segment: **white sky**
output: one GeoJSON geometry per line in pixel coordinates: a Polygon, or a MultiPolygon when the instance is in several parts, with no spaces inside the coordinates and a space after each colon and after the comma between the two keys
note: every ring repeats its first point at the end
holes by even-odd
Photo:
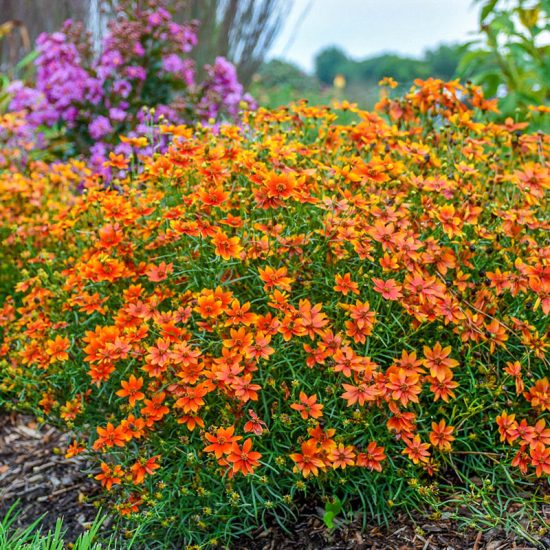
{"type": "Polygon", "coordinates": [[[288,3],[290,13],[279,36],[272,47],[269,57],[283,58],[294,62],[308,71],[312,71],[314,56],[326,46],[337,45],[354,58],[360,59],[383,52],[390,52],[420,56],[424,50],[440,44],[475,39],[478,22],[479,6],[474,4],[473,0],[281,0],[288,3]]]}

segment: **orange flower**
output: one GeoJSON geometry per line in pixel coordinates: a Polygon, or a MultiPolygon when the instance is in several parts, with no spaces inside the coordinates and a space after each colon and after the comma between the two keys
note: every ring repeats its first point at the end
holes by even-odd
{"type": "Polygon", "coordinates": [[[137,461],[130,467],[130,471],[132,478],[133,483],[137,485],[143,483],[144,479],[146,475],[153,475],[154,473],[160,466],[157,462],[161,455],[157,455],[147,459],[141,458],[137,461]]]}
{"type": "Polygon", "coordinates": [[[321,312],[322,304],[317,304],[312,306],[309,300],[299,300],[299,313],[302,327],[312,339],[317,335],[322,334],[322,328],[327,325],[329,321],[324,313],[321,312]]]}
{"type": "Polygon", "coordinates": [[[215,318],[219,316],[222,312],[222,302],[213,295],[201,295],[197,300],[197,305],[195,309],[202,317],[207,319],[211,318],[215,318]]]}
{"type": "Polygon", "coordinates": [[[264,184],[267,192],[267,196],[271,198],[286,199],[291,197],[296,186],[295,177],[291,174],[286,173],[282,174],[278,174],[270,171],[264,184]]]}
{"type": "Polygon", "coordinates": [[[84,446],[80,445],[77,440],[74,440],[67,449],[66,453],[65,454],[65,458],[69,459],[80,454],[86,450],[84,446]]]}
{"type": "Polygon", "coordinates": [[[333,287],[335,291],[340,292],[346,297],[350,292],[354,294],[359,294],[359,288],[357,283],[351,280],[351,274],[349,273],[343,274],[345,275],[336,274],[335,279],[336,285],[333,287]]]}
{"type": "Polygon", "coordinates": [[[215,248],[215,254],[222,257],[224,260],[228,260],[232,258],[239,258],[243,248],[240,244],[240,240],[238,236],[229,237],[221,231],[219,231],[211,238],[215,248]]]}
{"type": "Polygon", "coordinates": [[[93,450],[99,450],[105,447],[117,446],[122,447],[126,445],[128,438],[123,427],[121,426],[114,427],[112,423],[109,422],[105,428],[97,427],[96,430],[99,436],[93,445],[93,450]]]}
{"type": "Polygon", "coordinates": [[[427,462],[430,456],[429,449],[430,445],[426,443],[422,443],[419,435],[415,435],[413,439],[404,439],[406,447],[401,453],[407,455],[411,459],[414,464],[418,464],[420,462],[427,462]]]}
{"type": "Polygon", "coordinates": [[[128,381],[121,381],[121,385],[122,389],[117,391],[116,395],[123,398],[128,396],[130,406],[134,406],[136,402],[145,398],[145,394],[140,391],[143,385],[143,379],[141,376],[138,380],[134,375],[131,375],[128,381]]]}
{"type": "Polygon", "coordinates": [[[204,448],[204,452],[213,452],[218,459],[225,455],[227,455],[231,453],[233,447],[233,443],[242,439],[242,437],[233,435],[235,430],[234,425],[227,428],[218,428],[215,435],[208,433],[204,434],[206,438],[211,444],[204,448]]]}
{"type": "Polygon", "coordinates": [[[429,376],[426,377],[426,381],[430,383],[430,389],[434,394],[434,401],[441,399],[445,402],[449,402],[449,399],[454,399],[456,396],[453,390],[457,388],[460,385],[458,383],[452,380],[452,372],[451,376],[442,380],[429,376]]]}
{"type": "Polygon", "coordinates": [[[320,455],[314,440],[309,440],[301,443],[301,453],[294,453],[290,454],[290,458],[296,463],[295,469],[301,472],[303,476],[307,478],[311,474],[317,476],[319,472],[319,468],[324,468],[325,464],[320,455]]]}
{"type": "Polygon", "coordinates": [[[165,280],[169,274],[173,272],[173,263],[166,264],[165,262],[161,262],[158,266],[151,264],[148,268],[145,274],[151,281],[155,282],[159,282],[165,280]]]}
{"type": "Polygon", "coordinates": [[[318,418],[322,416],[322,410],[324,406],[317,403],[317,396],[314,394],[309,397],[302,391],[299,393],[300,403],[295,403],[290,405],[291,408],[295,410],[300,412],[302,418],[306,420],[311,417],[312,418],[318,418]]]}
{"type": "Polygon", "coordinates": [[[140,411],[143,416],[146,417],[146,426],[152,426],[156,422],[161,420],[165,415],[169,413],[169,409],[163,403],[166,395],[164,392],[160,392],[152,397],[151,399],[145,399],[144,403],[145,405],[140,411]]]}
{"type": "Polygon", "coordinates": [[[67,361],[69,359],[68,350],[70,346],[70,342],[68,338],[58,335],[52,340],[48,340],[46,343],[46,353],[49,355],[50,359],[49,358],[50,363],[67,361]]]}
{"type": "Polygon", "coordinates": [[[508,415],[507,411],[503,411],[501,414],[496,417],[496,422],[499,428],[500,438],[500,442],[507,441],[510,445],[517,437],[517,432],[518,424],[515,418],[515,414],[508,415]]]}
{"type": "Polygon", "coordinates": [[[346,391],[340,396],[346,400],[348,406],[352,406],[357,403],[359,406],[363,406],[367,402],[375,401],[380,395],[380,390],[375,386],[369,386],[365,384],[361,384],[358,386],[347,384],[343,384],[342,386],[346,391]]]}
{"type": "Polygon", "coordinates": [[[251,474],[258,465],[262,455],[258,452],[252,451],[252,439],[248,439],[243,442],[242,449],[237,443],[233,443],[231,451],[226,460],[232,464],[232,472],[235,473],[241,472],[245,475],[251,474]]]}
{"type": "Polygon", "coordinates": [[[391,372],[389,375],[389,381],[386,385],[386,387],[392,394],[393,399],[401,402],[404,407],[410,402],[419,403],[418,395],[421,391],[421,387],[419,381],[419,375],[415,373],[411,373],[399,367],[396,372],[391,372]]]}
{"type": "Polygon", "coordinates": [[[400,292],[402,288],[394,279],[388,279],[386,280],[374,278],[372,280],[374,284],[373,289],[377,292],[381,294],[386,300],[397,300],[403,297],[402,293],[400,292]]]}
{"type": "Polygon", "coordinates": [[[386,458],[384,451],[384,447],[378,446],[376,442],[370,442],[364,452],[357,455],[356,464],[361,467],[366,467],[372,470],[380,472],[382,471],[382,463],[386,458]]]}
{"type": "Polygon", "coordinates": [[[121,480],[124,475],[124,473],[120,465],[116,465],[112,468],[103,461],[100,466],[102,471],[103,472],[95,476],[95,479],[101,481],[101,485],[105,487],[108,491],[111,490],[112,486],[116,484],[120,484],[121,480]]]}
{"type": "Polygon", "coordinates": [[[250,420],[246,422],[243,429],[247,433],[253,433],[256,435],[261,435],[267,426],[265,422],[260,419],[252,409],[248,409],[248,413],[250,416],[250,420]]]}
{"type": "Polygon", "coordinates": [[[536,446],[530,449],[531,464],[536,470],[536,474],[538,478],[544,475],[550,475],[550,447],[546,447],[542,444],[537,444],[536,446]]]}
{"type": "Polygon", "coordinates": [[[451,444],[455,439],[455,437],[451,435],[454,431],[454,427],[450,426],[446,426],[445,420],[443,419],[438,423],[432,422],[432,430],[429,437],[431,442],[433,446],[447,452],[451,451],[451,444]]]}
{"type": "Polygon", "coordinates": [[[451,345],[443,348],[438,341],[435,346],[431,350],[428,346],[424,346],[423,351],[425,356],[424,363],[425,366],[430,369],[430,374],[435,378],[442,380],[453,376],[451,369],[459,365],[459,363],[455,360],[448,357],[452,350],[451,345]]]}
{"type": "Polygon", "coordinates": [[[340,468],[344,469],[348,466],[354,465],[355,461],[355,454],[353,446],[346,446],[341,443],[335,447],[330,450],[327,457],[331,464],[334,469],[340,468]]]}
{"type": "Polygon", "coordinates": [[[291,287],[292,279],[287,276],[288,271],[286,267],[275,269],[267,265],[265,268],[259,268],[258,271],[261,279],[264,283],[264,290],[268,290],[275,287],[283,290],[290,291],[291,287]]]}

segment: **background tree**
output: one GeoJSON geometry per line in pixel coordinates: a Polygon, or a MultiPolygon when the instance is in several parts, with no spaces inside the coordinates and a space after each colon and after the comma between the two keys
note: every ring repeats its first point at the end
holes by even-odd
{"type": "Polygon", "coordinates": [[[484,86],[486,94],[490,96],[501,95],[500,109],[505,116],[513,113],[516,109],[525,110],[531,104],[545,105],[550,99],[550,45],[546,42],[549,30],[550,0],[476,0],[481,7],[479,21],[482,38],[470,45],[470,51],[465,54],[461,61],[459,68],[460,75],[484,86]]]}
{"type": "Polygon", "coordinates": [[[315,58],[315,73],[318,79],[323,83],[328,84],[332,84],[334,77],[338,74],[343,73],[350,60],[344,51],[336,46],[332,46],[321,51],[315,58]]]}

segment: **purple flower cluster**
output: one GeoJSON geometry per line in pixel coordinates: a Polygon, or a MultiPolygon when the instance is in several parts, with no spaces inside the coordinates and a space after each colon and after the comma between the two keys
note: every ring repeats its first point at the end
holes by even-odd
{"type": "Polygon", "coordinates": [[[253,99],[244,93],[234,66],[222,57],[218,57],[213,65],[205,67],[205,81],[197,84],[194,62],[186,56],[197,43],[195,24],[179,24],[173,21],[171,13],[158,4],[143,11],[121,10],[110,25],[99,55],[85,54],[94,51],[89,44],[83,44],[82,34],[74,32],[74,22],[66,21],[61,32],[41,35],[37,40],[36,81],[30,86],[16,81],[10,87],[12,111],[25,111],[27,123],[34,128],[57,125],[65,130],[70,145],[69,154],[82,154],[90,158],[92,165],[106,177],[110,174],[105,162],[110,152],[129,154],[128,146],[119,142],[118,135],[137,136],[151,134],[153,126],[161,117],[172,124],[219,121],[226,117],[237,119],[243,100],[253,106],[253,99]],[[154,115],[142,108],[155,106],[154,115]]]}

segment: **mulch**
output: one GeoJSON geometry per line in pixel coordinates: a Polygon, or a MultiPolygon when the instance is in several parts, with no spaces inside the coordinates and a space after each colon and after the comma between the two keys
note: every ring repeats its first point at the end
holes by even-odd
{"type": "Polygon", "coordinates": [[[14,527],[26,527],[43,515],[42,525],[45,532],[54,528],[58,517],[63,517],[63,525],[67,532],[67,540],[73,540],[88,527],[97,514],[97,509],[92,505],[93,498],[99,491],[96,481],[87,477],[91,467],[85,460],[78,457],[66,460],[63,455],[69,443],[69,436],[48,425],[40,425],[30,416],[11,413],[0,413],[0,517],[4,517],[11,506],[17,503],[14,527]]]}
{"type": "MultiPolygon", "coordinates": [[[[73,540],[90,525],[97,513],[93,499],[101,494],[97,482],[88,476],[93,467],[83,458],[64,459],[63,453],[70,441],[70,436],[48,425],[40,425],[31,416],[0,412],[0,517],[4,516],[13,504],[18,501],[15,526],[24,527],[33,523],[38,517],[43,516],[42,526],[45,531],[54,528],[57,518],[62,517],[68,540],[73,540]]],[[[329,530],[321,520],[323,510],[305,502],[296,524],[287,532],[274,522],[267,528],[259,528],[250,537],[237,540],[234,550],[476,550],[529,550],[550,549],[550,535],[541,538],[537,547],[514,535],[497,529],[483,531],[465,530],[453,521],[445,520],[434,522],[421,518],[400,517],[388,528],[372,526],[363,529],[360,520],[329,530]]]]}
{"type": "Polygon", "coordinates": [[[323,512],[320,508],[314,514],[302,514],[302,520],[293,526],[290,534],[282,531],[279,526],[266,530],[260,529],[255,532],[251,541],[242,540],[238,546],[239,550],[414,550],[536,550],[550,548],[550,538],[542,539],[538,546],[523,541],[518,537],[499,529],[493,529],[485,531],[465,530],[455,522],[441,520],[436,523],[427,523],[420,518],[416,524],[407,516],[399,517],[389,528],[369,527],[362,529],[359,520],[334,531],[328,530],[320,518],[323,512]]]}

